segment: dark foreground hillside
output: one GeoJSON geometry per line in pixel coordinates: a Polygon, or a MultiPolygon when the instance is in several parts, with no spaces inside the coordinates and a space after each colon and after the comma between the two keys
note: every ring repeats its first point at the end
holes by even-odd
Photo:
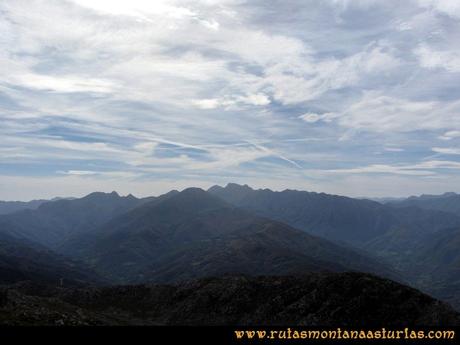
{"type": "Polygon", "coordinates": [[[366,326],[378,325],[393,326],[438,325],[447,326],[460,325],[460,315],[447,305],[416,290],[388,280],[362,273],[314,273],[299,277],[238,277],[210,278],[185,282],[177,285],[127,286],[100,288],[60,288],[40,286],[32,283],[20,283],[0,289],[0,324],[5,325],[294,325],[317,326],[357,325],[366,326]]]}

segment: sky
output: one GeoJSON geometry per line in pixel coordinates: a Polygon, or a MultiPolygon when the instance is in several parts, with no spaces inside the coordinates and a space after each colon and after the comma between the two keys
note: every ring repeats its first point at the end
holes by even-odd
{"type": "Polygon", "coordinates": [[[460,2],[456,0],[249,0],[169,0],[1,0],[0,5],[0,200],[26,200],[59,196],[82,196],[93,191],[100,191],[147,196],[192,186],[206,188],[214,184],[245,183],[257,188],[297,189],[353,196],[385,197],[460,192],[460,2]]]}

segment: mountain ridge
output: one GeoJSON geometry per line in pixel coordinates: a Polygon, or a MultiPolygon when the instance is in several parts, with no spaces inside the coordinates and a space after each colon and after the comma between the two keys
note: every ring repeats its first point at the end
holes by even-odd
{"type": "Polygon", "coordinates": [[[284,222],[294,227],[331,240],[349,243],[358,247],[363,247],[368,242],[395,228],[403,226],[411,230],[413,236],[418,236],[444,228],[460,225],[460,217],[455,215],[437,210],[423,211],[423,217],[436,227],[427,229],[420,224],[414,225],[414,221],[420,217],[420,210],[412,206],[400,210],[369,200],[362,200],[322,193],[287,190],[280,192],[274,192],[268,189],[255,190],[247,186],[242,186],[232,183],[225,187],[215,186],[211,187],[209,191],[234,205],[266,217],[284,222]]]}

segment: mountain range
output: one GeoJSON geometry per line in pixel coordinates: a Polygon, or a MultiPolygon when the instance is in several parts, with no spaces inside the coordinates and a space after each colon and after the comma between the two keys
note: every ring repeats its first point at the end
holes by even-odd
{"type": "Polygon", "coordinates": [[[73,239],[60,248],[60,252],[92,264],[95,269],[108,276],[121,278],[120,282],[136,283],[143,282],[170,282],[206,276],[212,276],[230,273],[255,274],[282,274],[315,271],[339,271],[352,270],[376,273],[395,278],[397,274],[376,260],[350,248],[338,245],[324,239],[311,235],[282,223],[258,216],[231,205],[211,194],[196,188],[189,188],[180,193],[171,193],[143,205],[115,218],[100,228],[95,229],[89,237],[85,234],[73,239]]]}
{"type": "MultiPolygon", "coordinates": [[[[35,208],[24,209],[0,215],[0,283],[9,286],[24,281],[78,291],[86,286],[97,291],[103,286],[143,284],[171,284],[169,290],[200,279],[215,277],[221,285],[252,281],[251,277],[268,276],[273,281],[285,282],[280,276],[292,277],[286,281],[301,283],[295,278],[315,273],[319,277],[337,277],[339,285],[355,276],[345,273],[371,274],[390,284],[394,281],[415,287],[460,308],[460,216],[456,211],[459,196],[451,192],[441,196],[426,196],[380,202],[319,193],[290,190],[275,192],[267,189],[255,190],[246,185],[229,184],[225,187],[215,186],[206,191],[198,188],[189,188],[180,192],[175,190],[160,196],[139,199],[131,195],[123,197],[115,193],[93,193],[79,199],[63,199],[44,202],[35,208]],[[222,277],[230,276],[247,278],[233,281],[222,277]]],[[[22,296],[24,291],[12,288],[14,296],[22,296]]],[[[406,295],[413,296],[416,290],[407,289],[406,295]]],[[[123,291],[122,287],[110,287],[111,291],[123,291]]],[[[39,297],[25,295],[26,300],[34,300],[39,297]]],[[[107,324],[106,314],[99,323],[107,324]]],[[[177,319],[177,323],[189,323],[184,319],[177,319]]],[[[189,320],[201,321],[192,315],[189,320]]],[[[36,303],[49,303],[42,299],[36,303]]],[[[324,316],[320,322],[327,323],[324,316]]]]}

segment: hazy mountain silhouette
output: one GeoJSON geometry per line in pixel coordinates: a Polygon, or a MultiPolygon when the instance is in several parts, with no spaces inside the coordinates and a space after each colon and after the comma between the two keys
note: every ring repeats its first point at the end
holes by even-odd
{"type": "Polygon", "coordinates": [[[36,209],[42,204],[49,201],[50,200],[33,200],[28,202],[14,201],[0,201],[0,215],[8,214],[28,209],[36,209]]]}
{"type": "Polygon", "coordinates": [[[109,194],[96,192],[79,199],[67,200],[67,199],[44,203],[35,210],[25,210],[11,214],[0,216],[0,231],[6,232],[15,237],[22,238],[46,245],[47,247],[54,248],[60,245],[67,239],[75,234],[89,232],[93,229],[105,223],[114,217],[152,199],[138,199],[131,195],[126,197],[121,197],[115,192],[109,194]]]}
{"type": "Polygon", "coordinates": [[[399,207],[415,206],[422,209],[427,210],[436,210],[453,213],[460,216],[460,195],[452,192],[448,192],[441,195],[422,195],[418,197],[413,196],[404,200],[388,202],[387,204],[392,206],[399,207]]]}
{"type": "Polygon", "coordinates": [[[363,248],[369,248],[373,251],[385,256],[402,250],[424,236],[442,229],[460,225],[460,217],[449,213],[436,210],[425,210],[412,206],[397,208],[384,205],[374,201],[355,199],[347,197],[318,193],[290,190],[275,192],[268,189],[254,190],[246,185],[228,184],[225,188],[218,186],[210,187],[209,192],[234,205],[266,217],[278,220],[297,228],[330,240],[344,242],[363,248]]]}
{"type": "Polygon", "coordinates": [[[121,282],[169,282],[198,277],[220,275],[229,273],[260,274],[278,274],[301,273],[312,271],[337,271],[352,270],[372,272],[393,277],[397,276],[389,268],[366,255],[353,250],[307,234],[282,223],[254,215],[246,211],[239,209],[200,189],[191,188],[179,193],[172,193],[130,211],[88,234],[81,235],[79,239],[69,241],[61,248],[61,252],[78,258],[92,264],[94,268],[103,274],[121,282]]]}
{"type": "Polygon", "coordinates": [[[48,202],[52,202],[62,200],[73,200],[77,198],[68,197],[70,198],[55,197],[49,200],[41,199],[37,200],[33,200],[25,202],[21,201],[0,201],[0,215],[3,215],[25,210],[31,209],[32,210],[36,209],[43,204],[48,202]]]}
{"type": "Polygon", "coordinates": [[[232,325],[348,326],[379,327],[436,326],[451,327],[460,325],[460,315],[447,305],[415,290],[392,281],[361,273],[318,273],[292,277],[243,277],[239,276],[196,280],[174,285],[130,286],[76,289],[50,288],[27,284],[12,286],[0,290],[0,324],[41,325],[232,325]]]}

